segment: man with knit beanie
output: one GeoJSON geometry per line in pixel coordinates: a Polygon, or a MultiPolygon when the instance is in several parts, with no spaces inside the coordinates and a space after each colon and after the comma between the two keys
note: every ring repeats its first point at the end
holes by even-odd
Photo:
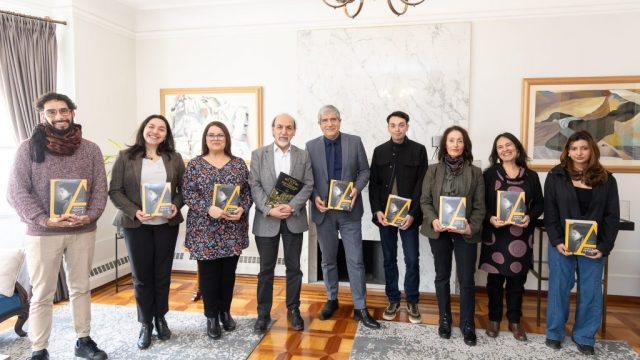
{"type": "Polygon", "coordinates": [[[104,210],[107,197],[107,186],[102,153],[97,145],[82,138],[81,126],[74,123],[76,105],[65,94],[47,93],[36,100],[35,105],[42,122],[35,128],[31,137],[20,145],[17,151],[9,180],[7,198],[23,222],[27,224],[27,234],[25,240],[26,260],[32,286],[33,295],[31,299],[29,337],[32,343],[32,360],[50,359],[47,348],[51,332],[53,302],[61,260],[64,258],[74,324],[78,339],[74,351],[76,357],[97,360],[107,359],[107,354],[98,348],[96,344],[90,337],[91,306],[89,276],[93,259],[96,234],[96,222],[104,210]],[[71,214],[53,218],[50,213],[50,183],[52,179],[87,179],[87,201],[86,212],[82,215],[71,214]]]}

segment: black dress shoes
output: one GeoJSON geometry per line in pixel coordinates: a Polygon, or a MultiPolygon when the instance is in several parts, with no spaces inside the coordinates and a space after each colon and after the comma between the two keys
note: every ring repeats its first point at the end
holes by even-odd
{"type": "Polygon", "coordinates": [[[336,299],[334,300],[327,300],[322,309],[319,316],[320,320],[325,320],[331,318],[336,311],[338,310],[339,306],[338,300],[336,299]]]}
{"type": "Polygon", "coordinates": [[[451,337],[451,320],[449,316],[445,314],[441,314],[439,318],[438,334],[441,338],[448,339],[451,337]]]}
{"type": "Polygon", "coordinates": [[[147,349],[150,346],[153,329],[153,324],[151,323],[146,323],[148,324],[143,323],[140,331],[139,338],[137,342],[137,347],[141,350],[147,349]]]}
{"type": "Polygon", "coordinates": [[[170,339],[171,335],[171,332],[164,317],[159,317],[161,318],[155,318],[155,325],[157,334],[159,339],[164,341],[170,339]]]}
{"type": "Polygon", "coordinates": [[[218,316],[216,316],[212,318],[207,318],[207,335],[211,338],[215,340],[217,340],[221,338],[222,334],[222,332],[218,318],[218,316]]]}
{"type": "Polygon", "coordinates": [[[41,349],[43,350],[33,351],[30,358],[28,359],[35,360],[49,360],[49,354],[47,350],[48,349],[41,349]]]}
{"type": "Polygon", "coordinates": [[[254,332],[260,334],[264,334],[268,329],[271,322],[271,318],[269,316],[265,317],[261,316],[258,316],[253,328],[254,332]]]}
{"type": "Polygon", "coordinates": [[[219,315],[220,321],[222,324],[222,328],[226,331],[234,331],[236,328],[236,323],[234,319],[231,316],[229,312],[221,312],[219,315]]]}
{"type": "Polygon", "coordinates": [[[295,309],[288,310],[287,313],[287,319],[291,325],[291,326],[293,330],[300,331],[304,329],[304,321],[301,316],[300,312],[298,308],[293,308],[295,309]]]}
{"type": "Polygon", "coordinates": [[[561,349],[562,345],[562,342],[558,340],[555,340],[547,338],[545,341],[545,345],[550,348],[556,350],[557,350],[561,349]]]}
{"type": "Polygon", "coordinates": [[[469,346],[475,346],[477,343],[477,338],[474,326],[470,323],[468,322],[467,321],[462,329],[462,331],[464,342],[465,344],[469,346]]]}
{"type": "MultiPolygon", "coordinates": [[[[102,350],[97,346],[96,342],[92,340],[90,336],[86,336],[77,339],[75,347],[74,352],[75,357],[92,360],[104,360],[108,359],[108,355],[102,350]]],[[[151,333],[152,328],[149,332],[151,333]]]]}
{"type": "Polygon", "coordinates": [[[378,329],[380,328],[380,324],[375,319],[371,317],[366,308],[362,309],[354,309],[354,319],[361,322],[363,325],[369,328],[374,329],[378,329]]]}
{"type": "Polygon", "coordinates": [[[594,347],[589,345],[584,345],[580,344],[574,340],[572,336],[572,340],[576,345],[577,347],[580,352],[581,353],[585,355],[594,355],[595,353],[594,347]]]}

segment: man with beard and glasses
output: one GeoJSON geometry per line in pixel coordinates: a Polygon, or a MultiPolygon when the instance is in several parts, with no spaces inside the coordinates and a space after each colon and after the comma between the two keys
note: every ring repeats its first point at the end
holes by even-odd
{"type": "Polygon", "coordinates": [[[309,155],[306,151],[290,144],[296,132],[296,122],[289,114],[280,114],[275,117],[272,124],[273,143],[253,151],[249,181],[257,212],[254,217],[253,232],[256,237],[256,244],[260,257],[260,272],[258,276],[257,301],[258,318],[254,325],[254,331],[264,334],[271,322],[270,314],[273,298],[274,270],[276,266],[280,237],[282,238],[286,271],[286,296],[287,318],[293,330],[300,331],[304,329],[304,322],[299,312],[301,286],[303,274],[300,268],[300,260],[304,232],[308,230],[308,225],[306,204],[313,189],[313,177],[309,155]],[[265,204],[276,184],[280,173],[288,175],[301,182],[301,187],[292,199],[285,203],[280,203],[270,207],[265,204]]]}
{"type": "Polygon", "coordinates": [[[53,302],[61,261],[64,257],[72,313],[77,339],[74,352],[76,357],[97,360],[107,359],[107,354],[98,348],[96,344],[90,337],[91,306],[89,276],[93,259],[96,234],[96,222],[104,210],[107,198],[107,186],[102,154],[97,145],[82,138],[81,125],[73,123],[76,106],[66,94],[48,93],[35,100],[35,106],[40,116],[41,123],[36,126],[30,139],[23,142],[17,150],[9,181],[7,198],[23,222],[27,224],[27,235],[25,239],[26,260],[33,293],[30,303],[30,319],[29,337],[32,343],[32,360],[49,359],[47,348],[51,332],[53,302]],[[50,183],[51,179],[87,179],[87,197],[88,201],[86,215],[65,215],[50,219],[49,209],[50,199],[50,183]]]}

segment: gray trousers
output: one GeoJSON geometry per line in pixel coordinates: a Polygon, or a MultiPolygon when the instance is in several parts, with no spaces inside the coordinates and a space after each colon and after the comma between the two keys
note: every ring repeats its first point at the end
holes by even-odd
{"type": "Polygon", "coordinates": [[[325,215],[323,223],[317,225],[318,242],[322,253],[322,260],[321,264],[323,273],[323,277],[327,293],[327,298],[331,300],[337,299],[339,285],[338,280],[337,255],[339,244],[338,232],[344,247],[351,292],[354,305],[354,309],[364,309],[366,306],[366,287],[365,270],[363,260],[362,240],[361,219],[355,220],[350,219],[347,213],[341,211],[329,210],[325,215]]]}

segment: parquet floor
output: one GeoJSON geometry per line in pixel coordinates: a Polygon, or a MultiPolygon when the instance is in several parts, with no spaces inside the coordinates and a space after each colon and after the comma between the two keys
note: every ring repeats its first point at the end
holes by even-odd
{"type": "MultiPolygon", "coordinates": [[[[339,297],[340,308],[332,320],[323,321],[317,318],[326,298],[323,284],[303,284],[301,300],[301,312],[305,322],[305,330],[301,332],[289,330],[287,325],[285,299],[285,287],[283,278],[276,278],[274,289],[274,304],[271,316],[276,322],[251,355],[249,359],[348,359],[351,350],[357,323],[351,319],[353,309],[348,288],[341,288],[339,297]]],[[[640,298],[610,296],[608,306],[607,331],[603,338],[625,340],[640,353],[640,298]]],[[[174,273],[172,280],[170,299],[171,310],[203,312],[202,301],[191,301],[196,281],[196,274],[174,273]]],[[[237,276],[232,309],[233,316],[256,316],[256,276],[237,276]]],[[[120,286],[120,291],[116,293],[114,284],[109,284],[93,291],[92,300],[96,303],[135,306],[133,292],[131,286],[120,286]]],[[[529,333],[544,333],[544,312],[540,327],[536,326],[536,298],[534,293],[525,295],[522,324],[529,333]]],[[[420,306],[424,323],[437,324],[438,318],[434,294],[422,294],[420,306]]],[[[367,299],[369,308],[377,319],[381,319],[386,302],[386,297],[383,290],[369,290],[367,299]]],[[[476,298],[476,325],[479,331],[487,325],[487,295],[479,289],[476,298]]],[[[452,304],[454,322],[458,317],[458,303],[455,297],[452,304]]],[[[408,322],[406,311],[403,309],[396,321],[408,322]]],[[[502,330],[508,333],[506,321],[502,321],[502,330]]],[[[121,279],[121,283],[130,283],[130,278],[121,279]]],[[[0,328],[8,328],[9,324],[5,321],[0,328]]],[[[505,333],[500,336],[511,336],[505,333]]]]}

